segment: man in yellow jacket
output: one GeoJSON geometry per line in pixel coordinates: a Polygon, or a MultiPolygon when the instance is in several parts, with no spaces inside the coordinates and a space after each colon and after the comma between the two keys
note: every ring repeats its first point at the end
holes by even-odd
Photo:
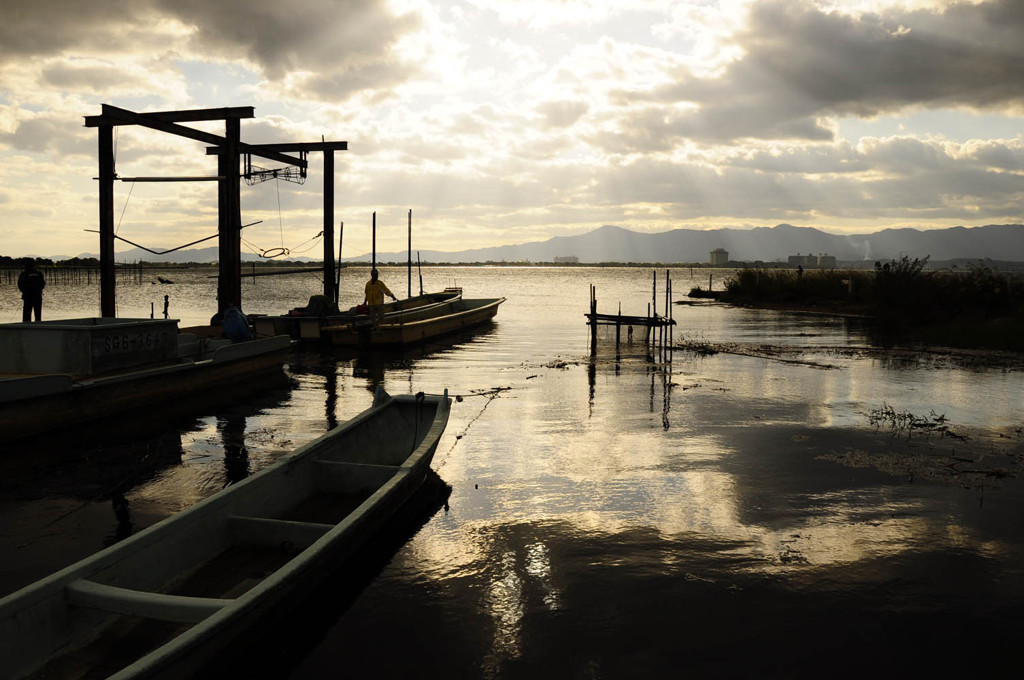
{"type": "Polygon", "coordinates": [[[384,283],[378,279],[378,270],[374,268],[371,271],[371,279],[365,284],[364,304],[368,305],[370,321],[376,326],[380,324],[384,318],[384,296],[387,295],[393,300],[398,300],[384,283]]]}

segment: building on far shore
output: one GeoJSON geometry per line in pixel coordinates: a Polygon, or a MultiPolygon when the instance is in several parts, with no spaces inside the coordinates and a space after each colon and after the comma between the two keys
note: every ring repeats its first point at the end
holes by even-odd
{"type": "Polygon", "coordinates": [[[714,266],[717,265],[727,265],[729,261],[729,255],[728,251],[722,248],[717,248],[710,251],[710,264],[714,266]]]}
{"type": "Polygon", "coordinates": [[[836,257],[826,254],[820,254],[816,256],[811,254],[805,255],[798,254],[792,255],[788,257],[788,265],[793,268],[800,267],[807,268],[830,269],[834,269],[837,263],[836,257]]]}
{"type": "Polygon", "coordinates": [[[557,264],[579,264],[579,257],[572,255],[566,256],[554,256],[553,262],[557,264]]]}

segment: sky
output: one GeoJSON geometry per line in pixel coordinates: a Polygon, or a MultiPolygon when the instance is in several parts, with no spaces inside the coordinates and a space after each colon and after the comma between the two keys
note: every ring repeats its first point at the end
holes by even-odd
{"type": "MultiPolygon", "coordinates": [[[[83,125],[104,103],[139,112],[253,106],[256,116],[240,123],[245,143],[347,141],[350,150],[335,153],[335,218],[344,222],[344,257],[369,253],[375,211],[379,253],[406,249],[408,210],[413,210],[413,249],[453,251],[581,234],[608,223],[647,233],[679,228],[750,228],[785,223],[839,233],[867,233],[890,227],[934,228],[1024,222],[1024,2],[939,0],[618,0],[304,0],[298,4],[271,0],[5,0],[0,32],[0,255],[71,256],[99,251],[98,229],[97,130],[83,125]]],[[[215,182],[116,182],[114,203],[118,236],[153,249],[171,248],[216,234],[217,191],[215,182]]],[[[305,184],[274,180],[242,188],[242,223],[261,222],[243,230],[244,252],[318,256],[324,180],[321,154],[312,154],[305,184]]],[[[119,177],[211,176],[217,169],[204,144],[132,126],[116,127],[116,171],[119,177]]],[[[223,122],[189,124],[222,135],[223,122]]]]}

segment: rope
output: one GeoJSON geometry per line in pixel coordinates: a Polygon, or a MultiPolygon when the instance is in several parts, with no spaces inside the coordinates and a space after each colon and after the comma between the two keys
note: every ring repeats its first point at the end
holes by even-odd
{"type": "MultiPolygon", "coordinates": [[[[435,469],[438,470],[446,463],[452,452],[457,445],[468,433],[471,426],[481,417],[492,401],[500,396],[504,392],[509,391],[513,388],[509,386],[507,387],[499,387],[486,391],[474,393],[468,396],[487,396],[488,398],[478,413],[469,421],[461,434],[455,436],[455,440],[450,448],[443,456],[440,461],[436,462],[435,469]]],[[[463,399],[460,394],[455,397],[457,402],[461,402],[463,399]]]]}
{"type": "Polygon", "coordinates": [[[129,193],[125,200],[123,208],[117,224],[115,228],[115,234],[118,232],[120,224],[123,219],[125,212],[133,190],[135,185],[135,181],[131,181],[129,193]]]}

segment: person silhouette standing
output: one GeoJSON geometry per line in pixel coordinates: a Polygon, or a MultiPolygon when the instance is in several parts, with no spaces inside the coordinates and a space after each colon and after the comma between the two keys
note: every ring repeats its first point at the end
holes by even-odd
{"type": "Polygon", "coordinates": [[[23,304],[23,323],[30,323],[33,312],[37,323],[41,320],[42,292],[46,285],[45,278],[35,267],[34,261],[30,258],[25,258],[23,262],[24,268],[18,279],[18,287],[22,294],[23,304]]]}
{"type": "Polygon", "coordinates": [[[368,305],[368,310],[370,319],[374,327],[378,326],[383,322],[385,314],[384,309],[384,296],[386,295],[393,300],[397,299],[384,283],[378,279],[378,269],[374,268],[371,271],[371,279],[366,283],[364,293],[364,304],[368,305]]]}

